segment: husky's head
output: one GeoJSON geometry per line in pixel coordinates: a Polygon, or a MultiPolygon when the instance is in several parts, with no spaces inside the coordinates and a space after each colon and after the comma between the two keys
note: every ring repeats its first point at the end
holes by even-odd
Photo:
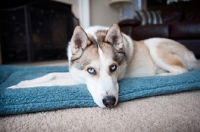
{"type": "Polygon", "coordinates": [[[123,77],[126,69],[125,56],[124,48],[123,37],[117,24],[113,24],[109,29],[107,28],[94,27],[89,30],[85,32],[81,27],[77,26],[74,31],[71,41],[68,47],[68,53],[69,67],[72,78],[81,83],[86,84],[88,89],[92,96],[95,103],[100,107],[112,107],[116,105],[118,101],[118,94],[119,88],[117,80],[123,77]]]}

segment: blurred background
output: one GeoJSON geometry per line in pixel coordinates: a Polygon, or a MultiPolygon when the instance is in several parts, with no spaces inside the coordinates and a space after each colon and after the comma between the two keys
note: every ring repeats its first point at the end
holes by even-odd
{"type": "Polygon", "coordinates": [[[200,41],[200,27],[198,29],[200,17],[199,4],[194,3],[193,1],[199,3],[199,0],[123,0],[19,0],[15,1],[7,0],[7,2],[1,1],[0,4],[0,64],[8,64],[27,63],[48,61],[57,60],[67,60],[66,52],[66,48],[71,37],[74,29],[78,24],[85,29],[94,25],[110,26],[115,23],[118,23],[122,31],[123,32],[129,35],[136,40],[140,40],[152,37],[161,37],[170,38],[181,42],[194,52],[196,56],[200,55],[200,49],[198,44],[200,41]],[[178,29],[174,29],[178,25],[182,25],[178,29]],[[188,4],[192,2],[194,4],[188,4]],[[191,19],[191,13],[193,16],[191,19]],[[189,29],[186,32],[185,29],[189,29]]]}

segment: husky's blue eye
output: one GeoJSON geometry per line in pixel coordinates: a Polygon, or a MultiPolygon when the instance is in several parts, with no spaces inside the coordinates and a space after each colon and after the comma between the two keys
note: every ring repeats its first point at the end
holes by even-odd
{"type": "Polygon", "coordinates": [[[89,74],[96,75],[96,72],[94,68],[88,68],[87,70],[89,74]]]}
{"type": "Polygon", "coordinates": [[[111,65],[110,68],[110,72],[114,72],[117,68],[117,66],[115,65],[111,65]]]}

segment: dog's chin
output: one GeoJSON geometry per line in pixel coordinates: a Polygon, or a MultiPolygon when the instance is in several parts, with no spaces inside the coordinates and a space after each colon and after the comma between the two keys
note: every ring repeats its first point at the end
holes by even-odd
{"type": "Polygon", "coordinates": [[[97,99],[93,98],[94,102],[96,103],[98,107],[102,108],[106,108],[106,107],[103,103],[101,99],[97,99]]]}

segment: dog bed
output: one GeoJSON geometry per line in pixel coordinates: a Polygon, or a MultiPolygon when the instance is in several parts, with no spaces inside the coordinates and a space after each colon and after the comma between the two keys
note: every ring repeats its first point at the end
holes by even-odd
{"type": "MultiPolygon", "coordinates": [[[[15,85],[21,81],[26,80],[33,79],[44,75],[48,73],[55,72],[68,72],[68,66],[56,66],[36,67],[26,66],[21,67],[19,66],[0,66],[0,115],[2,116],[14,114],[21,114],[34,112],[54,110],[67,108],[82,107],[95,107],[97,106],[94,102],[89,92],[84,84],[80,85],[68,86],[60,86],[42,87],[26,88],[12,89],[7,87],[15,85]]],[[[135,99],[137,98],[153,96],[176,93],[181,92],[195,90],[200,90],[200,68],[183,74],[171,76],[157,76],[137,78],[133,78],[121,80],[119,83],[120,90],[119,91],[119,102],[122,102],[135,99]]]]}

